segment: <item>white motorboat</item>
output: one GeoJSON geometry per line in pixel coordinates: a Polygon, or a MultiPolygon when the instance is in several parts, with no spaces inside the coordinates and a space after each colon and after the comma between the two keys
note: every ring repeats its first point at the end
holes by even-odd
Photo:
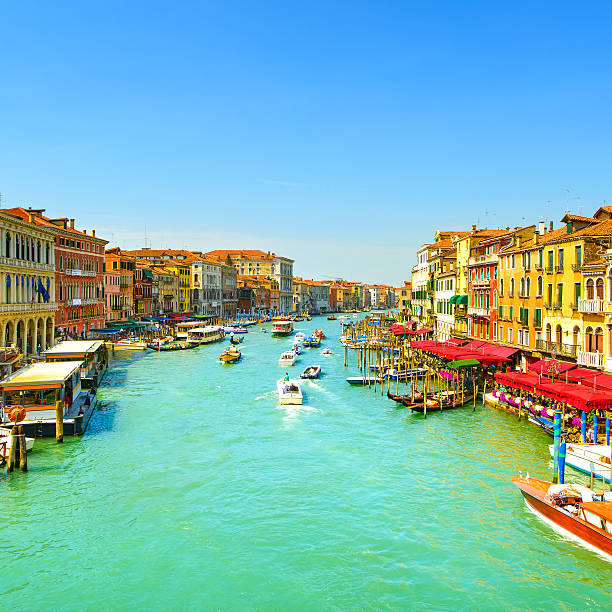
{"type": "Polygon", "coordinates": [[[297,332],[294,337],[295,341],[298,342],[302,342],[305,340],[306,336],[303,332],[297,332]]]}
{"type": "Polygon", "coordinates": [[[248,330],[244,327],[229,326],[225,326],[224,328],[223,326],[223,331],[227,333],[232,333],[244,334],[248,333],[248,330]]]}
{"type": "Polygon", "coordinates": [[[291,350],[292,351],[286,351],[282,353],[279,359],[279,365],[289,365],[291,366],[295,364],[297,357],[295,353],[291,350]]]}
{"type": "MultiPolygon", "coordinates": [[[[593,474],[594,478],[603,478],[606,482],[610,482],[611,468],[611,447],[607,445],[583,443],[566,443],[566,464],[578,470],[587,474],[593,474]]],[[[551,457],[554,457],[554,446],[552,443],[549,447],[551,457]]]]}
{"type": "Polygon", "coordinates": [[[322,350],[321,354],[324,355],[331,355],[332,353],[331,349],[330,348],[326,348],[322,350]]]}
{"type": "MultiPolygon", "coordinates": [[[[0,457],[3,457],[5,460],[8,459],[10,451],[12,444],[12,435],[2,435],[0,438],[0,457]]],[[[32,451],[34,443],[34,438],[26,437],[25,439],[27,452],[32,451]]],[[[4,427],[2,431],[6,431],[4,427]]]]}
{"type": "Polygon", "coordinates": [[[130,350],[143,351],[147,349],[148,347],[146,342],[137,340],[129,339],[124,339],[113,342],[107,342],[107,345],[113,350],[130,350]]]}
{"type": "Polygon", "coordinates": [[[293,334],[293,322],[289,320],[283,320],[274,322],[271,332],[273,336],[287,336],[293,334]]]}
{"type": "Polygon", "coordinates": [[[299,382],[293,379],[286,380],[282,379],[277,381],[277,390],[280,404],[286,404],[301,405],[303,401],[303,397],[299,382]]]}
{"type": "Polygon", "coordinates": [[[304,370],[300,376],[300,378],[305,379],[318,379],[321,372],[321,367],[317,365],[313,365],[308,367],[304,370]]]}

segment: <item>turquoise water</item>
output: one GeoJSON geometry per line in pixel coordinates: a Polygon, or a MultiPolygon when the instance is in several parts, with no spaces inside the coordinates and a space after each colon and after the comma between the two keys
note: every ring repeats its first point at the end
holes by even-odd
{"type": "Polygon", "coordinates": [[[100,392],[101,403],[85,436],[57,446],[53,440],[37,441],[27,474],[2,475],[1,607],[26,610],[231,609],[275,610],[457,608],[497,609],[607,607],[612,603],[609,562],[563,539],[528,512],[509,479],[521,469],[546,478],[551,474],[546,434],[507,414],[482,406],[429,415],[426,421],[369,390],[347,386],[344,377],[359,373],[354,361],[345,371],[338,337],[341,325],[318,318],[295,325],[298,330],[326,329],[333,357],[320,356],[320,349],[306,349],[291,373],[317,362],[324,367],[322,379],[304,384],[305,407],[278,407],[274,383],[285,372],[275,362],[291,341],[252,328],[241,347],[244,357],[238,365],[222,365],[217,359],[223,347],[220,343],[185,352],[118,356],[100,392]]]}

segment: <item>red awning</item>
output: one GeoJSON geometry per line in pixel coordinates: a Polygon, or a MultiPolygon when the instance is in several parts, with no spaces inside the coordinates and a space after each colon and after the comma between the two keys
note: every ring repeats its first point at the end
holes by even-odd
{"type": "Polygon", "coordinates": [[[433,330],[426,328],[421,328],[416,332],[418,336],[419,335],[428,333],[432,333],[433,330]]]}
{"type": "Polygon", "coordinates": [[[583,380],[583,386],[587,385],[596,389],[612,390],[612,375],[601,373],[599,373],[595,378],[583,380]]]}
{"type": "Polygon", "coordinates": [[[554,371],[555,378],[569,370],[576,368],[576,364],[548,359],[543,359],[529,365],[529,370],[548,376],[552,376],[554,371]]]}
{"type": "Polygon", "coordinates": [[[520,349],[513,347],[502,346],[492,343],[481,341],[473,341],[463,346],[464,349],[487,356],[498,356],[508,358],[515,354],[520,349]]]}
{"type": "Polygon", "coordinates": [[[612,392],[608,391],[603,391],[587,388],[583,385],[578,385],[570,383],[556,382],[549,382],[536,385],[536,392],[551,398],[568,404],[580,410],[588,411],[598,409],[604,409],[608,410],[612,409],[612,392]]]}
{"type": "Polygon", "coordinates": [[[594,378],[601,375],[601,371],[578,367],[566,371],[559,377],[562,382],[580,382],[584,384],[588,382],[592,386],[593,377],[594,378]]]}
{"type": "Polygon", "coordinates": [[[462,346],[466,344],[467,342],[465,339],[451,338],[446,341],[449,344],[458,346],[462,346]]]}
{"type": "Polygon", "coordinates": [[[423,350],[428,350],[438,345],[437,341],[429,340],[416,340],[410,342],[410,348],[417,348],[423,350]]]}
{"type": "Polygon", "coordinates": [[[529,392],[533,392],[536,385],[540,383],[540,378],[537,374],[533,373],[507,372],[505,373],[496,373],[495,378],[498,383],[515,388],[524,390],[529,392]]]}

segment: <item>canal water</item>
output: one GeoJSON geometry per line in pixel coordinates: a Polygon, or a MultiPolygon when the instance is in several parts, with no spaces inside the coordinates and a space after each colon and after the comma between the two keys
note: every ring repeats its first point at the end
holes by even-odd
{"type": "Polygon", "coordinates": [[[428,416],[426,421],[371,390],[348,386],[344,377],[359,373],[355,361],[345,370],[338,322],[315,316],[312,322],[297,323],[297,330],[325,329],[334,356],[321,356],[321,349],[305,349],[292,374],[315,362],[323,366],[322,379],[305,383],[304,407],[278,407],[274,383],[288,369],[277,366],[278,355],[292,343],[288,338],[275,339],[252,326],[242,346],[243,361],[235,365],[220,364],[221,342],[182,353],[117,355],[100,391],[100,405],[85,436],[58,445],[52,440],[37,441],[28,473],[2,477],[1,607],[28,610],[149,610],[252,609],[256,610],[383,609],[498,609],[608,607],[612,602],[609,564],[596,555],[562,539],[527,511],[510,478],[521,469],[542,477],[551,476],[546,434],[512,416],[480,405],[428,416]]]}

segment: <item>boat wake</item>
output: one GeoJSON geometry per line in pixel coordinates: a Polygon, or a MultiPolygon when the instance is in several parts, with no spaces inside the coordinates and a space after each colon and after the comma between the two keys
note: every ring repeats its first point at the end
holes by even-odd
{"type": "Polygon", "coordinates": [[[277,392],[276,390],[272,390],[272,391],[267,392],[262,395],[256,397],[254,401],[259,401],[264,399],[268,399],[272,397],[277,396],[277,392]]]}
{"type": "Polygon", "coordinates": [[[298,419],[301,414],[306,413],[324,413],[321,409],[316,408],[312,406],[301,404],[303,405],[278,405],[277,409],[285,412],[286,413],[282,420],[285,422],[293,421],[298,419]]]}

